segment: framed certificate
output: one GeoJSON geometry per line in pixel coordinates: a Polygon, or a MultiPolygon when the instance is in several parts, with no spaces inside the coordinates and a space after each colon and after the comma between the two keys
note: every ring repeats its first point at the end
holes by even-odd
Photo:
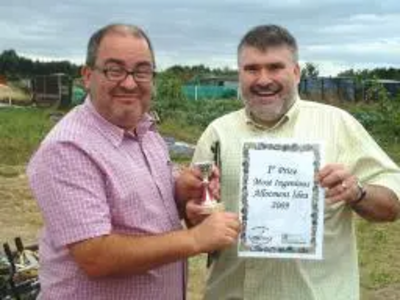
{"type": "Polygon", "coordinates": [[[323,161],[323,144],[318,142],[302,142],[295,140],[274,140],[264,140],[248,141],[244,142],[242,151],[241,206],[240,214],[243,228],[238,245],[238,255],[242,257],[296,258],[313,259],[322,259],[324,203],[324,192],[315,179],[323,161]]]}

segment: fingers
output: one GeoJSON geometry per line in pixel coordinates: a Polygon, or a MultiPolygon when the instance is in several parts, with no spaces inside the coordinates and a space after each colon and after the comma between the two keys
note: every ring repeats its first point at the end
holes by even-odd
{"type": "Polygon", "coordinates": [[[203,252],[209,252],[222,249],[230,246],[235,243],[239,235],[241,228],[238,216],[234,213],[222,212],[217,212],[210,215],[200,224],[192,229],[192,233],[198,249],[202,249],[203,252]]]}
{"type": "Polygon", "coordinates": [[[215,179],[212,179],[209,185],[209,190],[214,199],[220,199],[220,186],[219,177],[218,179],[214,178],[215,179]]]}
{"type": "Polygon", "coordinates": [[[357,180],[355,180],[355,177],[350,177],[347,181],[343,181],[341,184],[334,187],[326,190],[326,196],[328,200],[329,203],[335,203],[339,201],[344,201],[348,203],[349,203],[355,199],[356,199],[359,192],[358,186],[357,184],[357,180]]]}
{"type": "Polygon", "coordinates": [[[235,243],[238,237],[239,233],[238,231],[233,229],[227,228],[225,236],[226,242],[222,244],[222,248],[225,248],[235,243]]]}
{"type": "Polygon", "coordinates": [[[186,207],[186,215],[187,219],[191,225],[196,225],[202,222],[207,216],[208,215],[203,214],[203,208],[198,199],[192,199],[187,202],[186,207]]]}
{"type": "Polygon", "coordinates": [[[241,226],[238,218],[235,214],[231,214],[224,212],[215,213],[209,217],[212,224],[215,228],[216,235],[215,240],[210,246],[213,248],[212,251],[216,250],[220,250],[230,246],[235,243],[238,238],[240,232],[241,226]],[[214,220],[211,219],[214,218],[214,220]]]}
{"type": "Polygon", "coordinates": [[[212,170],[211,179],[217,179],[219,181],[220,176],[220,172],[219,168],[215,165],[214,165],[212,170]]]}
{"type": "Polygon", "coordinates": [[[321,169],[321,170],[318,175],[318,179],[322,187],[329,188],[339,185],[344,181],[350,176],[350,173],[345,169],[343,165],[335,164],[330,164],[321,169]]]}
{"type": "Polygon", "coordinates": [[[189,199],[197,198],[200,199],[203,193],[203,184],[201,178],[201,174],[199,170],[192,168],[187,167],[182,169],[178,176],[176,177],[175,184],[175,194],[179,202],[185,202],[189,199]]]}
{"type": "Polygon", "coordinates": [[[188,167],[184,167],[183,170],[185,173],[189,173],[190,175],[195,177],[196,178],[201,181],[202,179],[202,174],[199,168],[192,166],[188,167]]]}
{"type": "Polygon", "coordinates": [[[236,240],[238,237],[241,231],[242,226],[241,225],[240,221],[237,219],[235,219],[235,221],[229,224],[228,225],[228,230],[227,234],[236,240]]]}
{"type": "Polygon", "coordinates": [[[325,188],[325,193],[326,199],[328,203],[335,203],[339,201],[344,201],[348,203],[356,199],[359,193],[358,183],[358,179],[353,175],[350,172],[346,167],[340,164],[329,164],[322,168],[318,174],[318,180],[321,186],[325,188]]]}
{"type": "Polygon", "coordinates": [[[186,167],[182,173],[182,175],[187,181],[189,185],[190,186],[196,189],[201,189],[202,185],[202,178],[201,173],[198,169],[194,168],[186,167]]]}
{"type": "Polygon", "coordinates": [[[218,168],[214,164],[212,174],[210,179],[209,188],[210,192],[213,197],[213,199],[220,199],[220,172],[218,168]]]}

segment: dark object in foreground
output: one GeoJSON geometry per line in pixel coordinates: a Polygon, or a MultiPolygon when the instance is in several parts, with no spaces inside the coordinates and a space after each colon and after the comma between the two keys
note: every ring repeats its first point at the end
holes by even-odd
{"type": "Polygon", "coordinates": [[[38,255],[38,249],[37,245],[25,247],[24,246],[21,239],[18,237],[14,239],[16,250],[12,252],[10,245],[4,242],[3,247],[5,256],[0,255],[0,300],[33,300],[37,298],[40,288],[38,277],[39,260],[38,255]]]}

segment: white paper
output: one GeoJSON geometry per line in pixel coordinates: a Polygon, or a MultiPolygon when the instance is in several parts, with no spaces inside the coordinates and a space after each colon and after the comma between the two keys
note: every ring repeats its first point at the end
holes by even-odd
{"type": "Polygon", "coordinates": [[[315,175],[321,167],[322,159],[322,144],[315,142],[301,142],[294,140],[275,140],[249,141],[243,144],[243,155],[241,189],[241,215],[243,230],[239,243],[239,256],[248,257],[306,258],[311,259],[322,259],[324,194],[323,190],[315,180],[315,175]]]}

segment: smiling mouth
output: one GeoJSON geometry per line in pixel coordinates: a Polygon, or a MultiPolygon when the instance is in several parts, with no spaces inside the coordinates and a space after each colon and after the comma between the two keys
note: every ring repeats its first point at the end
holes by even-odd
{"type": "Polygon", "coordinates": [[[124,95],[120,94],[122,95],[113,95],[113,97],[123,101],[135,101],[140,98],[140,96],[135,94],[122,94],[124,95]]]}
{"type": "Polygon", "coordinates": [[[120,98],[137,98],[140,96],[136,94],[114,94],[113,97],[120,98]]]}
{"type": "Polygon", "coordinates": [[[277,95],[278,93],[277,91],[275,92],[270,91],[266,92],[255,91],[254,94],[261,97],[269,97],[277,95]]]}
{"type": "Polygon", "coordinates": [[[259,98],[264,99],[272,100],[272,98],[274,98],[278,95],[281,90],[280,89],[274,90],[269,89],[267,90],[257,90],[257,89],[252,91],[253,95],[254,95],[259,98]]]}
{"type": "Polygon", "coordinates": [[[279,93],[280,93],[282,89],[283,88],[277,85],[269,85],[267,86],[256,86],[251,90],[253,94],[259,97],[271,97],[275,96],[279,93]]]}
{"type": "Polygon", "coordinates": [[[119,103],[123,105],[131,105],[138,102],[139,97],[135,95],[113,95],[114,99],[119,103]]]}

